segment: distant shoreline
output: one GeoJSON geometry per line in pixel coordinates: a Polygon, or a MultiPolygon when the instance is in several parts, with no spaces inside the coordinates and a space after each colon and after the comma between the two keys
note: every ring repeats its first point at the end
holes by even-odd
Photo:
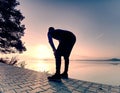
{"type": "Polygon", "coordinates": [[[114,58],[110,59],[84,59],[72,60],[73,61],[120,61],[120,59],[114,58]]]}
{"type": "MultiPolygon", "coordinates": [[[[111,58],[113,59],[70,59],[70,61],[116,61],[114,62],[118,61],[119,63],[120,59],[116,58],[111,58]]],[[[37,60],[50,61],[54,61],[54,59],[37,59],[37,60]]]]}

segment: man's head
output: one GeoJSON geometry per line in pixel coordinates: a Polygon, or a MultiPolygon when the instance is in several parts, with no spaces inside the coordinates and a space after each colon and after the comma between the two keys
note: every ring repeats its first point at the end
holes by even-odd
{"type": "Polygon", "coordinates": [[[49,27],[49,32],[50,32],[55,30],[54,27],[49,27]]]}

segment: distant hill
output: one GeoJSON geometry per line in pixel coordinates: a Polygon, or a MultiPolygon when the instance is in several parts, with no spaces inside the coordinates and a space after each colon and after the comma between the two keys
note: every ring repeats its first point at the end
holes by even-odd
{"type": "Polygon", "coordinates": [[[74,61],[120,61],[120,59],[116,58],[112,58],[110,59],[88,59],[76,60],[74,61]]]}
{"type": "Polygon", "coordinates": [[[108,59],[108,61],[120,61],[120,59],[116,58],[111,58],[113,59],[108,59]]]}

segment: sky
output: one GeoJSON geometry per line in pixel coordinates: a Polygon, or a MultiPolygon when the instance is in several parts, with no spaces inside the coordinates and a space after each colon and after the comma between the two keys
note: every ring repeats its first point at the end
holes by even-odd
{"type": "MultiPolygon", "coordinates": [[[[22,54],[23,55],[27,57],[39,58],[44,59],[50,58],[54,58],[54,56],[51,48],[48,42],[47,34],[48,30],[48,28],[52,26],[57,29],[61,29],[66,30],[73,32],[76,36],[77,40],[70,57],[72,59],[91,59],[114,58],[112,57],[120,58],[120,42],[119,44],[120,36],[120,0],[18,0],[21,4],[16,8],[20,9],[21,13],[25,16],[25,18],[22,22],[22,24],[25,24],[26,28],[24,37],[22,39],[25,44],[27,51],[22,54]]],[[[58,43],[55,39],[54,41],[57,48],[58,43]]]]}

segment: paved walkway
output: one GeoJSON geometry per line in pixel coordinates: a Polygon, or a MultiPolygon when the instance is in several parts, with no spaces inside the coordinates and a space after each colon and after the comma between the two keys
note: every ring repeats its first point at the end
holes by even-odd
{"type": "Polygon", "coordinates": [[[120,87],[118,86],[114,86],[99,84],[91,82],[89,82],[73,79],[62,79],[62,81],[60,82],[51,82],[47,80],[47,74],[40,72],[33,71],[31,70],[23,69],[16,67],[15,67],[1,63],[0,64],[0,93],[120,93],[120,87]]]}

